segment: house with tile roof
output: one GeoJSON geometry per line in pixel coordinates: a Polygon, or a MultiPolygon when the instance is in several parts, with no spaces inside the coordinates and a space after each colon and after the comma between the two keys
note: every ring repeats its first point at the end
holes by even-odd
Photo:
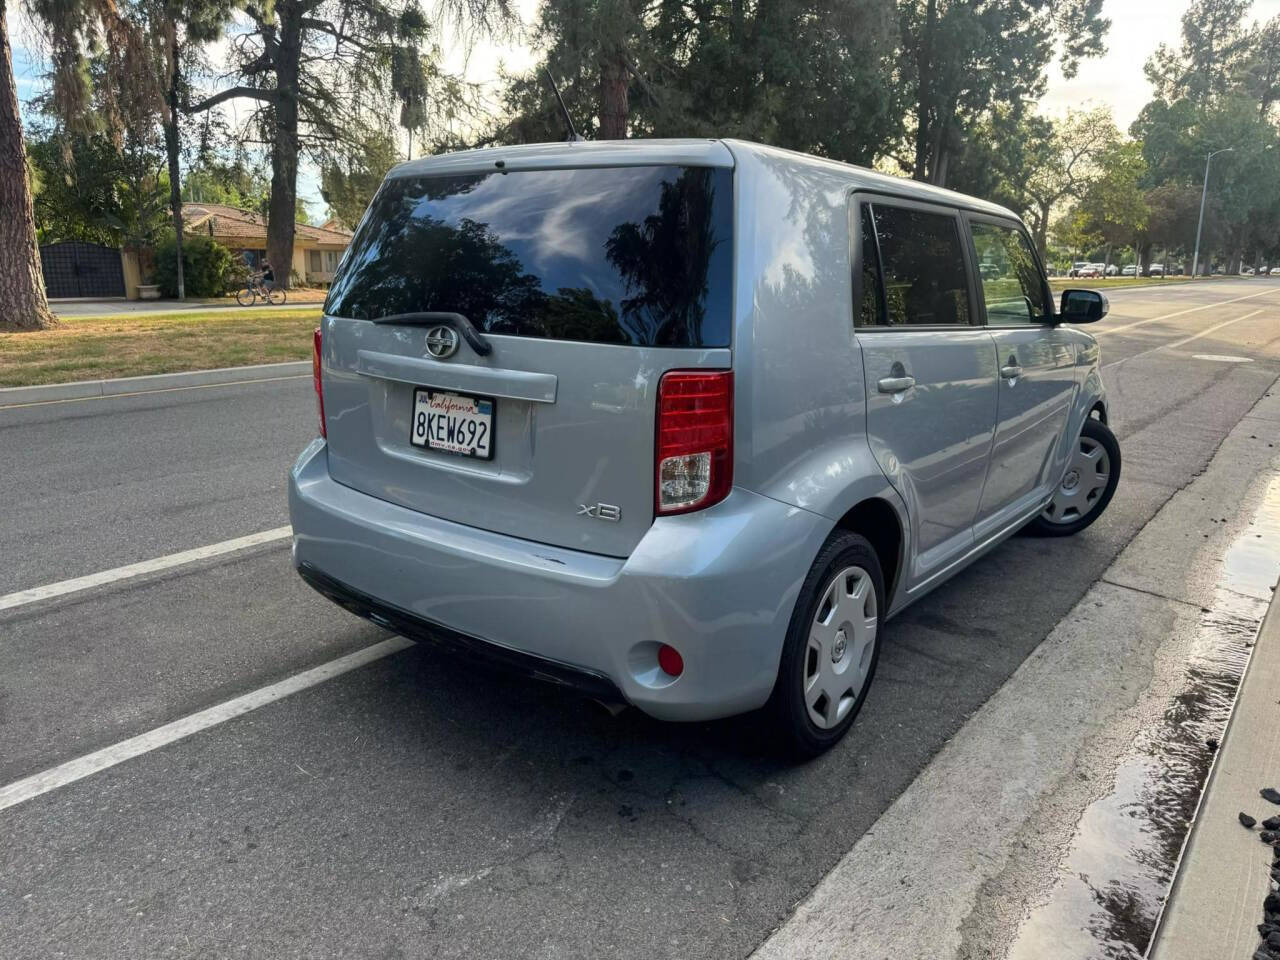
{"type": "MultiPolygon", "coordinates": [[[[252,270],[259,269],[266,256],[267,236],[267,221],[264,215],[221,204],[191,202],[183,205],[185,233],[207,235],[241,257],[252,270]]],[[[311,285],[326,285],[331,282],[338,263],[351,240],[351,232],[334,219],[321,226],[296,223],[291,269],[298,281],[311,285]]],[[[281,265],[274,265],[279,276],[281,265]]]]}

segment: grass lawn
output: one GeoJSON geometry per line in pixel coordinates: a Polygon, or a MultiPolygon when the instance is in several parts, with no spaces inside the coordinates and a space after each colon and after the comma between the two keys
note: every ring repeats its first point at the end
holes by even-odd
{"type": "Polygon", "coordinates": [[[0,334],[0,387],[32,385],[309,359],[312,351],[311,335],[320,318],[319,304],[294,308],[290,306],[251,310],[228,308],[203,311],[63,318],[60,327],[48,331],[0,334]]]}
{"type": "MultiPolygon", "coordinates": [[[[1151,277],[1068,278],[1064,277],[1049,278],[1051,287],[1055,292],[1070,288],[1098,289],[1102,291],[1126,287],[1143,286],[1160,286],[1191,282],[1192,278],[1184,276],[1172,276],[1167,278],[1151,277]]],[[[1203,282],[1209,279],[1223,279],[1221,278],[1205,278],[1197,278],[1196,282],[1203,282]]]]}

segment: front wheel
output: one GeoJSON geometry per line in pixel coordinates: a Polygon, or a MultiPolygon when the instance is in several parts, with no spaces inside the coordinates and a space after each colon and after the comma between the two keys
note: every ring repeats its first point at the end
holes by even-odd
{"type": "Polygon", "coordinates": [[[237,302],[242,306],[246,307],[251,306],[256,302],[257,296],[256,291],[251,287],[247,287],[238,291],[236,295],[237,302]]]}
{"type": "Polygon", "coordinates": [[[267,298],[269,303],[275,305],[283,305],[286,301],[287,297],[285,289],[280,287],[273,287],[268,291],[267,298]]]}
{"type": "Polygon", "coordinates": [[[776,728],[787,752],[799,758],[813,758],[827,750],[845,735],[862,706],[877,666],[885,602],[883,576],[876,551],[864,537],[841,529],[828,539],[801,587],[788,630],[770,706],[776,728]]]}
{"type": "Polygon", "coordinates": [[[1028,531],[1039,536],[1069,536],[1086,528],[1103,513],[1115,492],[1120,477],[1121,457],[1119,445],[1112,431],[1101,421],[1091,417],[1086,420],[1065,472],[1045,510],[1028,525],[1028,531]]]}

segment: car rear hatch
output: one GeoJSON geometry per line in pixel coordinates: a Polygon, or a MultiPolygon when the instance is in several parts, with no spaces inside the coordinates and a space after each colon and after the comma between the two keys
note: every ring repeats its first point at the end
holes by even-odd
{"type": "Polygon", "coordinates": [[[728,368],[732,310],[732,172],[725,149],[723,165],[649,165],[497,169],[502,151],[489,151],[483,172],[394,174],[383,184],[359,228],[326,302],[322,336],[324,401],[331,476],[340,483],[418,512],[534,541],[616,556],[627,556],[653,522],[656,400],[661,377],[667,370],[728,368]]]}

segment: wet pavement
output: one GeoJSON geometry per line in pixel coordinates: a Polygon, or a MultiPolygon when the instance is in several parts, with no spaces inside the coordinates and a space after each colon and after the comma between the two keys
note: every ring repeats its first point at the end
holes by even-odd
{"type": "Polygon", "coordinates": [[[1112,789],[1088,807],[1077,826],[1057,884],[1047,902],[1035,908],[1008,955],[1009,960],[1048,960],[1052,958],[1138,960],[1145,956],[1166,897],[1269,601],[1280,571],[1280,477],[1272,480],[1256,513],[1224,557],[1212,607],[1202,610],[1198,632],[1187,653],[1184,674],[1169,694],[1157,720],[1142,729],[1116,767],[1112,789]]]}

